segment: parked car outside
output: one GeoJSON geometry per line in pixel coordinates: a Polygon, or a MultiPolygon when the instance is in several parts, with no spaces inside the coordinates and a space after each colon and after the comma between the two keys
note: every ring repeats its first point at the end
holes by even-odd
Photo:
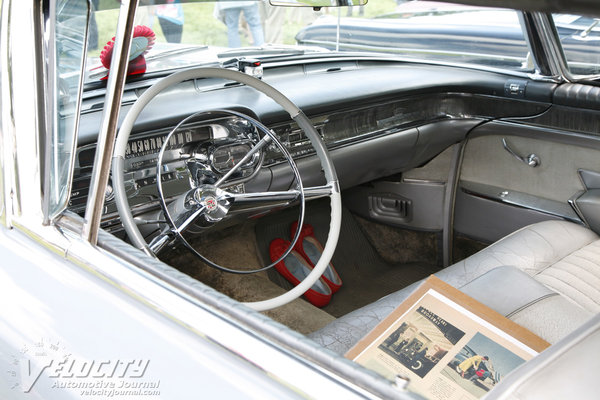
{"type": "MultiPolygon", "coordinates": [[[[422,1],[409,1],[398,6],[396,10],[371,18],[341,18],[339,25],[339,42],[337,38],[338,20],[332,15],[322,16],[310,25],[303,28],[296,34],[297,44],[316,45],[332,50],[349,51],[364,51],[399,54],[405,57],[430,60],[443,59],[449,61],[493,66],[498,65],[517,70],[530,68],[529,48],[523,33],[518,13],[509,10],[482,8],[445,3],[422,1]]],[[[594,18],[566,14],[556,16],[555,23],[567,58],[577,73],[594,74],[598,72],[594,66],[599,59],[598,44],[600,40],[600,31],[594,18]]]]}

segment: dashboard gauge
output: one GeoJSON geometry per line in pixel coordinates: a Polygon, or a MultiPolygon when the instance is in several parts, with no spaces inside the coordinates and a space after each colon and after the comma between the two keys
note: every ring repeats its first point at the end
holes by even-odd
{"type": "MultiPolygon", "coordinates": [[[[217,147],[213,149],[211,158],[212,166],[218,173],[225,173],[235,166],[251,149],[250,144],[244,143],[236,143],[238,144],[225,145],[217,147]]],[[[249,162],[242,166],[242,168],[248,168],[253,166],[257,158],[258,154],[256,154],[249,162]]]]}

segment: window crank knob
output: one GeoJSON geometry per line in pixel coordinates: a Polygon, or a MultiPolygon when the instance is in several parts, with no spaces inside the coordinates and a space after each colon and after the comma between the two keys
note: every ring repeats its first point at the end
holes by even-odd
{"type": "Polygon", "coordinates": [[[540,159],[537,155],[533,154],[529,154],[527,157],[527,165],[531,167],[536,167],[540,165],[540,159]]]}

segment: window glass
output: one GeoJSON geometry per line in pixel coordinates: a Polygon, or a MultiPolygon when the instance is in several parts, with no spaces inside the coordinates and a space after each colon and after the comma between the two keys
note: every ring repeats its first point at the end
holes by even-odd
{"type": "MultiPolygon", "coordinates": [[[[377,5],[377,14],[370,17],[358,7],[357,11],[342,11],[340,26],[339,50],[381,53],[409,58],[471,64],[523,71],[533,71],[533,65],[517,12],[512,10],[478,7],[423,1],[390,2],[387,7],[382,7],[384,2],[377,5]]],[[[337,17],[322,16],[297,34],[296,39],[302,43],[333,47],[329,42],[335,42],[337,17]]],[[[363,8],[367,9],[374,2],[370,2],[363,8]]]]}
{"type": "Polygon", "coordinates": [[[75,141],[75,129],[77,118],[76,111],[79,98],[79,91],[85,46],[85,36],[89,6],[87,0],[62,0],[57,2],[55,20],[55,37],[54,48],[48,47],[54,56],[49,59],[55,59],[55,65],[50,68],[51,78],[54,93],[53,106],[55,112],[50,122],[53,135],[51,139],[52,145],[47,155],[49,159],[49,187],[46,191],[46,200],[48,204],[48,217],[52,218],[65,208],[69,192],[75,141]]]}
{"type": "Polygon", "coordinates": [[[554,21],[567,63],[570,72],[577,75],[595,75],[600,74],[600,19],[575,15],[563,14],[555,14],[553,17],[554,21]]]}
{"type": "MultiPolygon", "coordinates": [[[[289,54],[325,53],[330,51],[357,52],[370,56],[395,57],[469,64],[528,72],[534,69],[517,11],[501,9],[477,7],[425,1],[373,0],[363,6],[325,7],[317,11],[309,7],[276,7],[265,1],[226,1],[214,2],[199,0],[154,0],[153,2],[143,1],[136,14],[135,24],[146,28],[134,32],[135,40],[149,44],[143,54],[144,58],[138,69],[146,72],[165,71],[186,66],[219,63],[238,57],[272,57],[289,54]]],[[[90,24],[87,82],[97,82],[106,77],[108,61],[101,62],[101,52],[111,48],[110,40],[115,34],[118,10],[114,9],[116,3],[103,0],[91,0],[95,7],[90,24]]]]}

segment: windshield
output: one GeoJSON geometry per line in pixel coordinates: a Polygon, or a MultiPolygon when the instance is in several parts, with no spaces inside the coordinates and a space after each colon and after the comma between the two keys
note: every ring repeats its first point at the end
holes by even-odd
{"type": "MultiPolygon", "coordinates": [[[[534,69],[517,13],[509,10],[493,9],[423,1],[378,0],[359,6],[314,9],[309,7],[274,7],[267,1],[184,2],[170,0],[163,4],[141,5],[138,10],[135,24],[141,26],[135,31],[130,73],[166,71],[191,65],[217,63],[221,64],[233,58],[246,57],[266,58],[292,54],[346,52],[359,52],[368,55],[460,63],[530,72],[534,69]]],[[[90,24],[87,81],[97,81],[106,77],[110,61],[111,39],[115,34],[118,9],[104,9],[113,6],[115,2],[92,0],[95,9],[90,24]]]]}

